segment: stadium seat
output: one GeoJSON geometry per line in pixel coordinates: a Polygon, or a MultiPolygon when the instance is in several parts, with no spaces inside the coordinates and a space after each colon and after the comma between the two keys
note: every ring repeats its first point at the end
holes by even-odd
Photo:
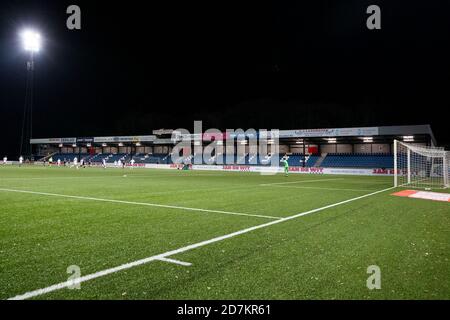
{"type": "Polygon", "coordinates": [[[321,165],[323,167],[360,168],[393,168],[393,155],[389,154],[346,154],[338,153],[336,154],[327,154],[321,165]]]}

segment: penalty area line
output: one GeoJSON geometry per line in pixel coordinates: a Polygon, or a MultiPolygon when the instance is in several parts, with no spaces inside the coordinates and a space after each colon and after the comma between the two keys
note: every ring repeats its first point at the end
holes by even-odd
{"type": "Polygon", "coordinates": [[[394,189],[394,187],[387,188],[346,200],[311,210],[299,213],[294,215],[244,229],[207,240],[192,244],[173,250],[153,256],[138,260],[94,273],[43,288],[27,292],[8,299],[9,300],[23,300],[49,293],[77,284],[115,273],[124,270],[138,266],[157,260],[166,259],[171,256],[182,253],[211,244],[215,243],[257,230],[304,216],[355,201],[394,189]]]}
{"type": "Polygon", "coordinates": [[[337,191],[345,191],[362,192],[366,192],[375,191],[372,189],[358,189],[340,188],[336,188],[320,187],[300,186],[296,186],[276,185],[271,185],[273,186],[265,185],[260,185],[263,187],[274,187],[285,188],[304,189],[320,190],[337,191]]]}

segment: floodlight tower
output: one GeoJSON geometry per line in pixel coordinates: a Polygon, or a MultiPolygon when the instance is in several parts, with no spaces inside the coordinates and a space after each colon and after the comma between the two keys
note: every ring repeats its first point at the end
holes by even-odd
{"type": "Polygon", "coordinates": [[[31,158],[32,154],[32,150],[30,140],[32,137],[32,122],[33,100],[34,65],[34,55],[41,50],[41,37],[38,32],[31,30],[25,30],[20,34],[24,50],[29,53],[27,64],[27,76],[25,100],[24,109],[21,141],[20,152],[20,156],[23,156],[31,158]]]}

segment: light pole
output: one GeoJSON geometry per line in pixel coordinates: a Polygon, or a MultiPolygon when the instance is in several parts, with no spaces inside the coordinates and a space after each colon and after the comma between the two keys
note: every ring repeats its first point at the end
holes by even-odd
{"type": "Polygon", "coordinates": [[[24,50],[29,53],[29,58],[27,62],[27,73],[26,90],[24,108],[22,129],[20,149],[20,156],[25,156],[31,159],[32,151],[30,140],[32,137],[32,122],[33,100],[34,63],[34,55],[41,50],[41,38],[40,34],[32,30],[25,30],[20,34],[24,50]]]}

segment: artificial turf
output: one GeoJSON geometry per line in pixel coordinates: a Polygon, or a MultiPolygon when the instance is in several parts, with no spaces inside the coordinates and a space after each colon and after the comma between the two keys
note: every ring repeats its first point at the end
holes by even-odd
{"type": "MultiPolygon", "coordinates": [[[[261,175],[253,173],[135,169],[118,169],[38,167],[5,167],[0,167],[0,298],[4,299],[66,281],[70,275],[65,271],[70,264],[80,266],[82,276],[275,220],[273,217],[287,217],[387,188],[392,185],[392,177],[309,175],[261,175]],[[5,189],[128,201],[123,203],[7,191],[5,189]],[[267,216],[260,217],[142,205],[142,203],[204,209],[267,216]]],[[[450,203],[390,196],[398,189],[391,189],[381,193],[286,221],[197,248],[169,257],[193,264],[187,267],[159,260],[81,283],[81,290],[66,288],[34,297],[34,299],[448,299],[450,295],[450,203]],[[366,284],[370,264],[381,268],[381,289],[368,290],[366,284]]]]}

